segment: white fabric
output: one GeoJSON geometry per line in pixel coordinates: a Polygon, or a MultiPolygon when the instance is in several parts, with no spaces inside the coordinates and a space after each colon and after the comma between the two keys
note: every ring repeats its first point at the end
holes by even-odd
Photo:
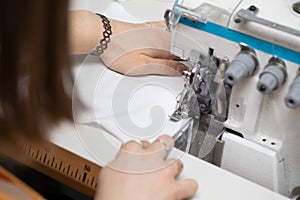
{"type": "Polygon", "coordinates": [[[89,107],[83,112],[78,112],[78,107],[74,98],[74,116],[77,123],[82,124],[97,124],[114,135],[123,142],[134,139],[139,140],[149,140],[151,141],[161,134],[166,134],[173,135],[179,129],[183,122],[175,123],[170,121],[169,117],[175,109],[176,103],[176,97],[180,92],[183,86],[183,81],[181,77],[146,76],[140,77],[129,77],[121,75],[106,68],[99,58],[89,55],[84,60],[81,65],[76,68],[76,83],[75,88],[84,104],[89,107]]]}
{"type": "MultiPolygon", "coordinates": [[[[76,79],[75,91],[77,91],[83,102],[89,108],[82,112],[78,112],[78,107],[75,98],[73,103],[75,122],[82,124],[90,124],[98,125],[110,133],[123,142],[130,140],[154,140],[158,135],[163,134],[173,135],[180,127],[184,122],[175,123],[170,121],[169,117],[175,109],[176,101],[176,97],[183,88],[183,81],[182,77],[147,76],[139,77],[126,77],[110,70],[105,66],[100,59],[94,56],[89,55],[84,58],[83,63],[79,63],[75,69],[76,79]]],[[[143,20],[132,16],[118,3],[114,2],[110,4],[103,14],[111,18],[122,20],[126,19],[131,22],[143,22],[143,20]]],[[[85,137],[84,133],[79,133],[81,137],[85,137]]]]}

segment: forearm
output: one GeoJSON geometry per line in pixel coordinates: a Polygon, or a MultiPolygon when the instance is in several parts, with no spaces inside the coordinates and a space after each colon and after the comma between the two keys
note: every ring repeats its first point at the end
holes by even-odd
{"type": "MultiPolygon", "coordinates": [[[[135,24],[109,19],[111,27],[112,35],[110,35],[110,40],[107,48],[101,56],[103,63],[112,70],[123,74],[135,76],[138,75],[157,74],[161,75],[176,76],[180,75],[186,68],[183,64],[178,61],[173,60],[175,56],[170,54],[169,50],[170,40],[170,33],[166,31],[164,21],[156,22],[135,24]],[[138,31],[132,31],[138,29],[138,31]]],[[[85,11],[70,11],[69,16],[69,32],[70,54],[89,54],[98,46],[103,38],[103,33],[105,29],[103,25],[102,18],[98,15],[89,11],[85,11]]]]}
{"type": "MultiPolygon", "coordinates": [[[[70,54],[86,54],[91,52],[99,43],[99,42],[103,37],[102,32],[103,34],[104,29],[103,25],[102,20],[98,15],[89,11],[82,10],[80,11],[69,11],[69,22],[70,54]]],[[[109,20],[112,28],[112,37],[124,31],[144,26],[143,24],[133,24],[119,21],[115,20],[109,20]]]]}
{"type": "Polygon", "coordinates": [[[70,11],[69,16],[69,28],[70,48],[71,54],[86,54],[90,52],[98,43],[102,37],[103,36],[99,33],[102,33],[104,29],[102,25],[101,19],[95,14],[91,12],[87,11],[70,11]]]}

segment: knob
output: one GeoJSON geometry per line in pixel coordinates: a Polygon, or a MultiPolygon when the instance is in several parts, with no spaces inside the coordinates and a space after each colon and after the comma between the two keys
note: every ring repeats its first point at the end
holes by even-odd
{"type": "Polygon", "coordinates": [[[241,50],[240,52],[234,59],[230,64],[228,68],[225,73],[225,77],[224,82],[229,85],[234,85],[235,83],[248,77],[254,73],[258,65],[258,61],[255,52],[250,48],[246,46],[241,44],[241,50]]]}
{"type": "Polygon", "coordinates": [[[275,90],[279,87],[283,85],[286,79],[287,74],[286,70],[286,66],[284,62],[280,59],[276,57],[272,57],[269,61],[269,62],[264,69],[264,70],[260,75],[259,81],[257,84],[257,88],[261,93],[266,94],[270,93],[270,92],[275,90]]]}
{"type": "Polygon", "coordinates": [[[295,79],[291,86],[290,87],[288,93],[285,98],[285,102],[286,106],[292,109],[294,109],[300,106],[300,76],[298,75],[295,79]]]}

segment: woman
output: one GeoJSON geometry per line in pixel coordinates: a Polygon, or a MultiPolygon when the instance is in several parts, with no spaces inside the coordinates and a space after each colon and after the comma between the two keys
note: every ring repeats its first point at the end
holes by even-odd
{"type": "MultiPolygon", "coordinates": [[[[35,0],[21,1],[11,0],[9,1],[1,1],[0,24],[0,116],[0,152],[5,155],[16,156],[14,150],[18,144],[28,140],[40,141],[46,137],[45,131],[64,119],[72,119],[71,101],[70,97],[73,82],[69,66],[69,53],[82,54],[97,50],[95,48],[103,38],[103,33],[110,27],[112,33],[105,48],[100,49],[104,52],[114,51],[113,46],[109,47],[115,36],[119,34],[143,27],[147,27],[148,23],[142,24],[132,24],[108,19],[110,26],[104,26],[103,17],[87,11],[80,11],[68,13],[68,0],[35,0]]],[[[162,136],[151,144],[145,141],[138,143],[133,141],[123,144],[119,153],[111,164],[101,170],[97,191],[95,199],[107,199],[111,200],[118,199],[155,199],[160,200],[185,199],[193,196],[197,188],[196,182],[192,180],[176,180],[182,169],[182,163],[178,160],[165,160],[169,149],[173,142],[169,136],[162,136]],[[141,163],[151,166],[147,171],[130,171],[141,163]],[[133,156],[137,154],[148,155],[152,156],[133,156]]],[[[126,54],[126,60],[131,60],[134,64],[124,63],[124,57],[120,55],[119,59],[110,60],[108,66],[117,72],[130,75],[151,74],[174,75],[174,69],[181,72],[185,69],[179,62],[173,61],[174,57],[162,50],[149,48],[131,51],[126,54]],[[158,67],[154,69],[132,70],[139,66],[144,66],[155,63],[158,67]]],[[[161,23],[153,23],[152,26],[161,26],[161,23]]],[[[98,55],[102,52],[96,51],[98,55]]]]}

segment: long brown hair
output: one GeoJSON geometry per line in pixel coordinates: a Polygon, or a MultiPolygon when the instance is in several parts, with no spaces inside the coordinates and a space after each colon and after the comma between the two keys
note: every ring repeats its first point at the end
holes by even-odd
{"type": "Polygon", "coordinates": [[[40,139],[46,131],[47,126],[52,125],[64,118],[71,119],[72,115],[71,95],[73,83],[69,66],[67,37],[68,33],[67,17],[68,5],[68,0],[1,0],[0,7],[0,111],[0,140],[14,141],[17,135],[26,138],[40,139]]]}

